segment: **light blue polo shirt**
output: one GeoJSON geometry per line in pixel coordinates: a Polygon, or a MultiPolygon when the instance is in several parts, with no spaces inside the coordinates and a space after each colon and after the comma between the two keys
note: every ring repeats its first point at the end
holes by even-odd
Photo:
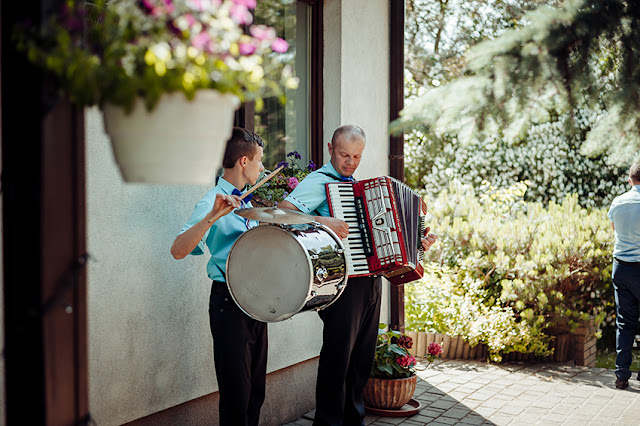
{"type": "Polygon", "coordinates": [[[325,184],[332,182],[341,181],[341,175],[336,171],[330,161],[319,169],[311,173],[301,181],[298,185],[285,200],[290,202],[302,212],[316,216],[323,216],[327,217],[331,216],[327,201],[325,184]],[[332,176],[328,176],[322,173],[326,173],[332,176]]]}
{"type": "MultiPolygon", "coordinates": [[[[202,239],[190,254],[195,255],[204,255],[204,246],[208,247],[211,257],[207,265],[207,272],[210,279],[217,281],[226,281],[226,261],[232,246],[242,233],[258,225],[257,221],[246,219],[232,212],[216,220],[204,235],[202,239]]],[[[212,210],[217,193],[230,195],[235,188],[232,184],[220,177],[217,185],[212,189],[197,203],[189,221],[185,224],[180,233],[184,232],[202,220],[212,210]]],[[[252,207],[250,202],[246,202],[243,207],[252,207]]]]}
{"type": "Polygon", "coordinates": [[[615,239],[613,255],[620,260],[630,262],[640,262],[640,185],[635,185],[630,191],[615,198],[608,212],[608,217],[614,225],[615,229],[615,239]]]}

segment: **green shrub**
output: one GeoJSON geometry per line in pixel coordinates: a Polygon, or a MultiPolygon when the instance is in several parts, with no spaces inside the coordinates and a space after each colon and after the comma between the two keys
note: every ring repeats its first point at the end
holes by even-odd
{"type": "MultiPolygon", "coordinates": [[[[525,182],[500,191],[485,184],[483,195],[477,196],[471,186],[454,181],[448,190],[442,191],[430,207],[430,225],[439,235],[438,243],[428,252],[425,261],[448,268],[450,278],[429,275],[429,286],[441,286],[444,294],[450,286],[450,297],[434,296],[451,300],[452,309],[456,310],[457,297],[470,297],[474,304],[474,315],[504,315],[512,313],[514,322],[504,321],[501,325],[491,324],[498,336],[504,336],[507,328],[513,337],[521,334],[520,328],[528,328],[531,341],[526,337],[506,342],[502,354],[512,350],[541,354],[539,346],[546,341],[542,334],[545,329],[568,324],[573,329],[583,320],[594,317],[599,325],[612,311],[611,264],[613,233],[604,208],[588,210],[578,204],[576,195],[569,195],[559,204],[524,203],[525,182]]],[[[489,342],[490,334],[469,332],[467,322],[474,318],[462,310],[455,314],[437,314],[438,307],[427,308],[419,292],[424,291],[419,284],[413,289],[408,285],[407,310],[414,316],[414,309],[428,309],[434,320],[415,314],[416,326],[421,317],[427,329],[430,321],[442,331],[459,332],[469,340],[477,338],[495,351],[501,346],[489,342]]]]}
{"type": "MultiPolygon", "coordinates": [[[[490,306],[485,302],[487,292],[483,287],[483,281],[471,277],[461,270],[456,271],[433,263],[425,265],[425,276],[420,280],[405,287],[405,320],[407,329],[418,331],[435,332],[461,336],[473,346],[482,343],[487,345],[490,358],[495,361],[500,361],[502,353],[515,351],[545,356],[550,354],[548,347],[549,337],[541,333],[541,324],[533,327],[526,321],[519,321],[513,309],[496,305],[490,306]]],[[[539,318],[538,322],[544,321],[539,318]]]]}
{"type": "Polygon", "coordinates": [[[558,116],[552,113],[547,120],[532,125],[522,137],[513,141],[498,132],[488,134],[485,139],[473,138],[467,145],[447,133],[436,139],[433,134],[416,130],[407,133],[405,148],[406,162],[405,173],[408,184],[433,198],[447,187],[452,178],[462,179],[478,191],[482,191],[482,183],[486,181],[499,188],[506,189],[515,181],[530,181],[531,185],[525,196],[526,201],[547,203],[551,201],[560,203],[567,194],[580,194],[579,203],[586,207],[597,207],[610,204],[615,196],[627,190],[626,168],[611,163],[620,159],[615,156],[601,155],[597,157],[589,157],[582,154],[581,149],[587,133],[603,116],[603,112],[578,109],[575,115],[564,114],[558,116]],[[568,125],[576,126],[578,132],[567,132],[568,125]]]}

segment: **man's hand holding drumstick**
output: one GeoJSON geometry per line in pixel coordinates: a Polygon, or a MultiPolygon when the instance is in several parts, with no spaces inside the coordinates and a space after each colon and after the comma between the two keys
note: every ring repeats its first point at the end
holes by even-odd
{"type": "Polygon", "coordinates": [[[223,194],[217,194],[211,211],[198,223],[185,232],[179,235],[174,242],[171,248],[172,255],[177,259],[181,259],[187,256],[196,246],[214,222],[223,216],[231,212],[234,208],[238,208],[242,207],[242,200],[248,195],[275,176],[283,168],[281,166],[240,196],[223,194]]]}

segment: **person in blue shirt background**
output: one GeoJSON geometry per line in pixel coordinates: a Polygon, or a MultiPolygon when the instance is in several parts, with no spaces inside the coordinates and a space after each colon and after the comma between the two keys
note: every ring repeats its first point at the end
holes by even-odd
{"type": "MultiPolygon", "coordinates": [[[[328,307],[318,312],[323,322],[323,342],[320,354],[316,386],[316,407],[314,425],[364,425],[365,412],[362,397],[363,391],[373,366],[380,312],[382,284],[380,277],[367,276],[349,279],[346,288],[338,299],[328,307]]],[[[278,208],[296,210],[315,216],[314,220],[330,228],[342,239],[347,238],[349,231],[348,223],[330,216],[325,189],[325,183],[340,181],[355,181],[352,175],[359,166],[365,146],[365,133],[359,126],[345,125],[336,129],[329,144],[330,162],[305,177],[285,200],[278,204],[278,208]]],[[[437,237],[429,233],[422,241],[423,247],[428,250],[437,237]]]]}
{"type": "MultiPolygon", "coordinates": [[[[632,349],[638,325],[640,297],[640,162],[630,168],[628,181],[632,187],[630,191],[615,198],[608,212],[608,218],[611,220],[615,235],[612,277],[616,307],[616,322],[617,326],[616,335],[616,388],[621,389],[628,387],[628,381],[631,375],[630,367],[632,362],[632,349]]],[[[638,377],[640,381],[640,372],[638,377]]]]}
{"type": "Polygon", "coordinates": [[[267,351],[267,324],[251,318],[241,311],[232,299],[226,284],[226,263],[231,247],[243,232],[258,225],[257,221],[249,220],[234,214],[227,214],[234,208],[251,206],[250,202],[241,202],[239,196],[246,185],[255,185],[263,168],[262,162],[264,142],[258,135],[241,128],[234,128],[230,139],[227,143],[223,160],[224,175],[219,178],[217,185],[197,203],[189,221],[183,227],[170,250],[175,259],[182,259],[189,254],[202,255],[206,245],[211,255],[206,271],[212,282],[209,310],[210,324],[214,345],[214,361],[219,390],[219,412],[221,425],[259,425],[260,410],[265,398],[267,351]],[[213,221],[218,214],[224,215],[213,221]]]}

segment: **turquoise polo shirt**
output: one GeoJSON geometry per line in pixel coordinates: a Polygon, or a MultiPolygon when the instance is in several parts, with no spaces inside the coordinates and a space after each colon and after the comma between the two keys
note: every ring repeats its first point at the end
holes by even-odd
{"type": "MultiPolygon", "coordinates": [[[[212,255],[207,265],[207,274],[211,280],[226,282],[226,261],[232,246],[242,233],[258,225],[257,221],[246,219],[231,212],[215,221],[198,244],[190,254],[195,255],[203,255],[205,245],[212,255]]],[[[197,204],[189,220],[179,232],[183,233],[200,221],[212,210],[217,193],[230,195],[235,188],[232,184],[220,177],[217,185],[206,194],[197,204]]],[[[252,207],[250,202],[246,202],[243,207],[252,207]]]]}
{"type": "Polygon", "coordinates": [[[316,216],[323,216],[327,217],[331,216],[327,201],[325,184],[333,182],[340,181],[342,177],[335,169],[330,161],[319,169],[311,173],[301,181],[298,185],[285,200],[291,203],[302,212],[316,216]]]}
{"type": "Polygon", "coordinates": [[[614,225],[615,229],[615,239],[613,255],[620,260],[630,262],[640,262],[640,185],[635,185],[630,191],[615,198],[608,212],[608,217],[614,225]]]}

